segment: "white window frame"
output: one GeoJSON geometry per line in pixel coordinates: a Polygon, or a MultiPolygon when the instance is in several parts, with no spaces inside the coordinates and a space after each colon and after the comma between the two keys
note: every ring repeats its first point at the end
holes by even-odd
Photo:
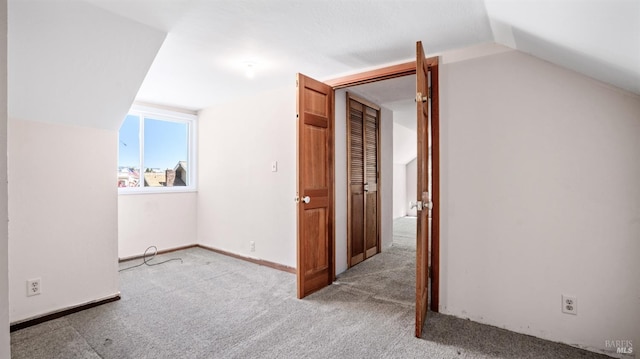
{"type": "Polygon", "coordinates": [[[196,156],[197,140],[197,115],[157,108],[148,106],[134,105],[127,114],[139,116],[140,122],[139,128],[140,156],[139,162],[140,168],[140,187],[118,187],[118,194],[168,193],[185,192],[197,192],[197,160],[196,156]],[[188,148],[187,169],[189,182],[187,186],[157,187],[144,187],[144,118],[187,124],[187,128],[188,138],[187,142],[188,148]]]}

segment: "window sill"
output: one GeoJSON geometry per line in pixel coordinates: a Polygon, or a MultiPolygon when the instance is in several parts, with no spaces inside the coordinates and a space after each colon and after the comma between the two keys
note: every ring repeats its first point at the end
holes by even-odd
{"type": "Polygon", "coordinates": [[[156,194],[184,193],[196,193],[198,189],[190,187],[162,187],[160,188],[148,187],[146,188],[118,188],[118,195],[133,195],[156,194]]]}

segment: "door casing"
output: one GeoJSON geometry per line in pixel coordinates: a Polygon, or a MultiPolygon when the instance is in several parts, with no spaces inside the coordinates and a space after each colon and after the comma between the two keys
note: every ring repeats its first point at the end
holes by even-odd
{"type": "MultiPolygon", "coordinates": [[[[440,146],[439,131],[440,127],[439,108],[439,57],[432,57],[425,59],[431,74],[432,140],[432,203],[431,252],[430,257],[431,261],[430,276],[431,283],[430,292],[431,299],[430,310],[434,312],[439,312],[440,243],[440,146]]],[[[368,83],[381,81],[416,74],[416,60],[404,63],[328,80],[323,82],[329,85],[335,90],[368,83]]]]}

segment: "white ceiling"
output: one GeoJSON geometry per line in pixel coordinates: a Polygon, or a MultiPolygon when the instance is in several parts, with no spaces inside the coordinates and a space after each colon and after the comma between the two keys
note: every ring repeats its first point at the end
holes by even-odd
{"type": "MultiPolygon", "coordinates": [[[[238,97],[247,97],[274,87],[292,86],[297,71],[321,80],[413,59],[416,40],[422,40],[428,54],[442,53],[484,43],[496,42],[558,64],[619,87],[640,94],[640,0],[380,0],[376,1],[360,0],[340,1],[322,0],[38,0],[10,0],[10,43],[13,37],[11,30],[19,21],[43,33],[51,31],[33,20],[30,13],[11,11],[19,2],[53,3],[62,8],[73,3],[88,3],[113,13],[168,33],[137,94],[137,101],[197,110],[238,97]],[[252,80],[243,75],[246,61],[255,62],[256,74],[252,80]]],[[[396,101],[413,101],[397,99],[400,91],[388,88],[377,95],[386,107],[401,106],[396,101]]],[[[22,58],[17,54],[11,58],[13,63],[31,63],[35,69],[48,59],[22,58]]],[[[84,52],[87,61],[100,61],[92,53],[84,52]]],[[[64,76],[75,76],[72,70],[64,76]]]]}
{"type": "Polygon", "coordinates": [[[108,10],[169,32],[138,94],[138,100],[196,110],[237,97],[255,93],[277,86],[291,85],[297,71],[320,79],[400,61],[406,61],[414,57],[416,40],[422,40],[429,52],[440,52],[494,40],[483,0],[450,1],[434,0],[411,1],[403,0],[368,1],[364,0],[342,1],[247,0],[209,1],[128,0],[124,1],[102,0],[85,0],[108,10]],[[256,74],[253,79],[245,78],[244,63],[248,61],[255,62],[256,74]]]}
{"type": "Polygon", "coordinates": [[[632,92],[640,94],[640,0],[547,0],[527,1],[485,0],[487,12],[496,42],[536,56],[548,61],[574,70],[632,92]]]}
{"type": "MultiPolygon", "coordinates": [[[[191,0],[85,0],[169,33],[138,94],[138,100],[196,110],[227,100],[291,82],[296,71],[321,79],[368,68],[407,60],[413,58],[415,41],[422,40],[428,53],[438,53],[486,42],[497,42],[573,69],[631,91],[640,93],[640,0],[482,0],[364,1],[225,0],[217,1],[191,0]],[[255,62],[256,76],[252,80],[244,77],[244,66],[247,61],[255,62]]],[[[385,92],[391,97],[398,92],[391,89],[385,92]]],[[[381,103],[394,102],[384,98],[381,103]]]]}
{"type": "Polygon", "coordinates": [[[358,95],[374,103],[385,107],[394,112],[394,122],[414,131],[417,131],[415,99],[416,75],[411,75],[383,81],[370,83],[349,88],[348,91],[358,95]]]}

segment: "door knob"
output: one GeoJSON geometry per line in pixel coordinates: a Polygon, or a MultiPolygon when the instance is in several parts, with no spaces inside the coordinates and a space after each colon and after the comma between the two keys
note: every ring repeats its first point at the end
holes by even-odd
{"type": "Polygon", "coordinates": [[[427,210],[432,210],[433,208],[433,202],[429,201],[425,202],[419,201],[415,201],[417,202],[410,202],[410,209],[416,208],[418,211],[427,210]]]}
{"type": "Polygon", "coordinates": [[[306,196],[302,198],[302,202],[304,202],[306,204],[310,203],[310,197],[308,196],[306,196]]]}

